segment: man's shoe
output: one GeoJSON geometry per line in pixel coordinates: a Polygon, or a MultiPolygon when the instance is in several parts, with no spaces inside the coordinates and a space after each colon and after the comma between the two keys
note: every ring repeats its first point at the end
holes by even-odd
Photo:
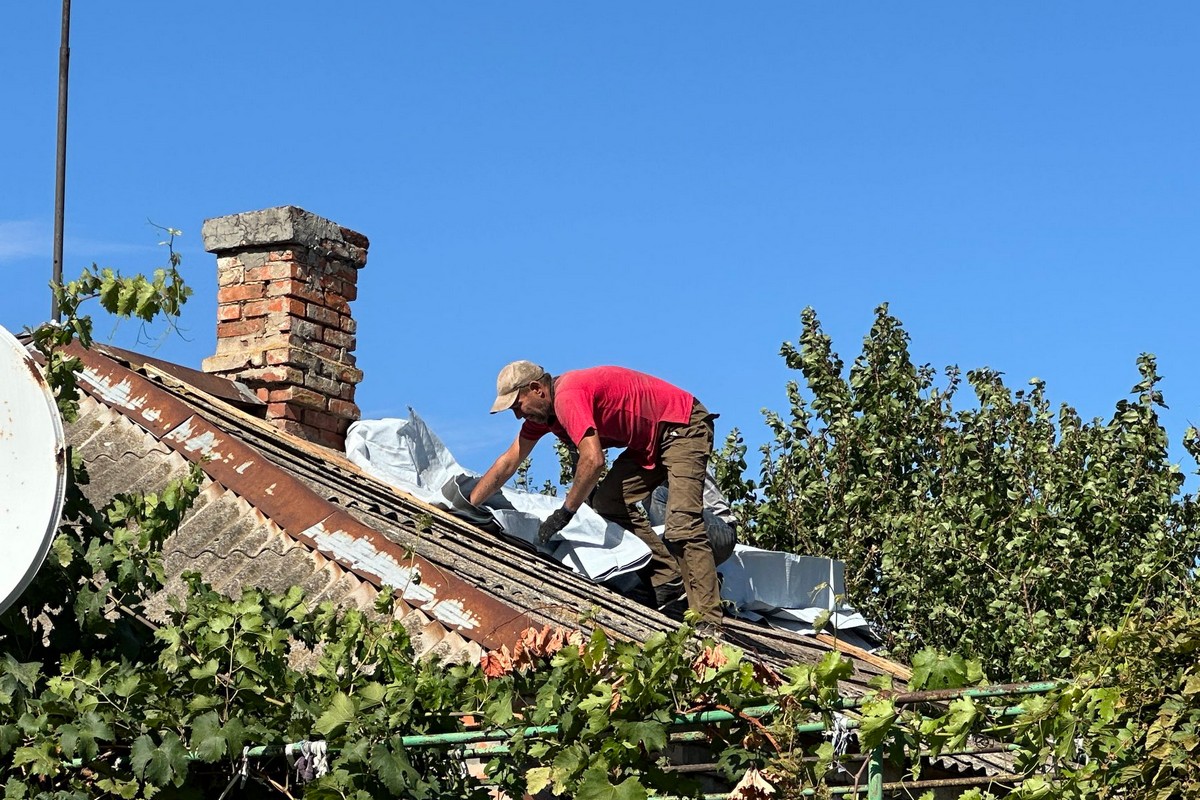
{"type": "Polygon", "coordinates": [[[686,595],[681,578],[676,578],[658,586],[653,587],[655,599],[655,606],[658,610],[663,611],[675,604],[686,595]]]}

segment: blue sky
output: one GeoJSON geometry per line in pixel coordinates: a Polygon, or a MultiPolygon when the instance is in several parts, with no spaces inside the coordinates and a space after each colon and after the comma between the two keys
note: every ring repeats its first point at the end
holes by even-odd
{"type": "MultiPolygon", "coordinates": [[[[414,405],[468,467],[483,469],[516,432],[513,419],[486,415],[498,366],[517,357],[537,360],[553,371],[610,362],[653,372],[691,390],[721,415],[718,434],[737,424],[755,445],[766,436],[759,409],[785,407],[780,342],[798,336],[800,309],[813,305],[847,363],[857,354],[877,304],[887,301],[910,333],[915,361],[1001,369],[1013,387],[1040,376],[1053,402],[1070,402],[1086,417],[1105,415],[1138,379],[1134,359],[1144,350],[1158,355],[1174,453],[1187,423],[1200,424],[1192,307],[1200,248],[1199,5],[1104,3],[520,3],[104,2],[75,0],[72,27],[66,276],[95,261],[130,273],[160,265],[155,222],[183,229],[184,275],[197,291],[183,318],[184,333],[139,348],[194,367],[215,349],[215,261],[200,245],[199,224],[208,217],[284,204],[295,204],[367,234],[372,243],[354,312],[359,324],[360,405],[367,416],[402,416],[414,405]]],[[[0,323],[14,331],[49,316],[59,3],[25,1],[0,9],[0,272],[0,323]]],[[[129,347],[140,331],[126,322],[112,336],[129,347]]]]}

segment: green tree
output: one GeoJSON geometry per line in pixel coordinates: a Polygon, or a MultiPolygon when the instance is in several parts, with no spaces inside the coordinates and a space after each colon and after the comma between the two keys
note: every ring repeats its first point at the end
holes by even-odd
{"type": "MultiPolygon", "coordinates": [[[[993,679],[1015,679],[1064,674],[1096,626],[1117,624],[1133,602],[1163,609],[1189,586],[1200,548],[1195,499],[1182,493],[1183,473],[1168,457],[1167,436],[1156,413],[1163,403],[1154,356],[1141,355],[1131,399],[1120,399],[1111,418],[1083,422],[1071,406],[1051,410],[1042,380],[1032,379],[1028,389],[1009,390],[998,372],[984,367],[965,374],[975,398],[967,409],[954,408],[962,373],[952,366],[940,378],[932,367],[913,365],[906,332],[885,305],[880,307],[861,352],[847,372],[812,309],[805,309],[799,345],[784,343],[780,354],[805,383],[788,382],[788,415],[764,412],[774,440],[765,447],[759,488],[737,477],[738,441],[726,443],[724,484],[740,490],[750,541],[765,547],[836,557],[847,563],[847,590],[853,603],[884,628],[888,650],[901,660],[928,646],[977,656],[993,679]]],[[[1196,432],[1189,429],[1186,439],[1194,457],[1196,432]]]]}
{"type": "MultiPolygon", "coordinates": [[[[669,769],[664,757],[679,714],[717,710],[726,717],[686,736],[737,786],[730,797],[789,796],[838,774],[839,752],[811,732],[832,724],[835,709],[857,708],[860,749],[887,752],[918,776],[922,754],[963,747],[972,731],[1002,732],[1006,699],[958,698],[941,710],[901,702],[886,679],[876,685],[885,692],[849,703],[837,689],[854,667],[834,651],[817,664],[796,665],[777,675],[728,648],[697,641],[688,626],[635,643],[610,641],[600,628],[589,637],[555,628],[529,629],[514,648],[490,652],[479,666],[416,662],[385,588],[373,613],[306,604],[298,588],[278,596],[247,588],[238,598],[220,595],[195,575],[185,576],[188,597],[159,626],[148,621],[144,605],[163,585],[160,548],[196,496],[203,478],[199,468],[155,493],[126,493],[93,507],[77,489],[87,476],[76,468],[64,524],[35,586],[0,621],[0,770],[5,798],[175,797],[220,795],[329,798],[484,798],[490,788],[468,774],[448,744],[435,748],[405,746],[404,736],[463,731],[466,715],[512,734],[486,767],[492,783],[511,797],[546,790],[557,796],[643,800],[653,794],[698,795],[702,788],[669,769]],[[242,748],[316,738],[329,744],[330,773],[302,787],[292,783],[281,758],[245,761],[242,748]],[[764,724],[745,712],[768,704],[776,711],[764,724]],[[31,627],[44,613],[56,625],[31,627]]],[[[1020,763],[1029,773],[1017,796],[1084,797],[1097,788],[1124,796],[1187,797],[1195,797],[1197,698],[1195,614],[1182,621],[1146,606],[1140,617],[1100,634],[1098,660],[1084,663],[1084,679],[1028,710],[1017,723],[1020,763]],[[1121,760],[1121,747],[1132,740],[1138,758],[1121,760]],[[1064,745],[1086,749],[1096,760],[1086,763],[1064,745]],[[1096,772],[1097,761],[1117,767],[1096,772]]],[[[67,294],[117,298],[117,314],[176,313],[186,295],[172,265],[154,279],[88,270],[67,294]]],[[[71,364],[61,347],[90,332],[90,321],[77,316],[78,304],[66,303],[68,323],[34,332],[66,416],[75,412],[71,364]]],[[[924,649],[916,654],[910,690],[939,689],[980,680],[979,662],[924,649]]],[[[1118,408],[1132,432],[1158,401],[1150,373],[1136,402],[1118,408]]],[[[1143,463],[1145,445],[1131,432],[1123,457],[1109,454],[1111,471],[1143,463]]],[[[758,519],[763,535],[780,512],[778,486],[769,483],[758,519]]],[[[726,473],[750,504],[754,487],[726,473]]],[[[745,457],[735,439],[729,462],[745,457]]]]}

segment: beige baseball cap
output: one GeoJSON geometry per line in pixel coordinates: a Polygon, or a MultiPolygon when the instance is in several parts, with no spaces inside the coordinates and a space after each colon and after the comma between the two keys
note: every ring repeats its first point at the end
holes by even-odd
{"type": "Polygon", "coordinates": [[[496,413],[510,409],[516,401],[520,389],[543,376],[546,372],[542,367],[527,360],[519,360],[510,363],[503,367],[498,374],[496,386],[497,397],[492,406],[490,413],[496,413]]]}

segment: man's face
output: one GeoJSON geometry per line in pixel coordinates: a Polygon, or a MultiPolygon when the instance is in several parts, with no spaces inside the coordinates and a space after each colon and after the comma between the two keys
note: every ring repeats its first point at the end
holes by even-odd
{"type": "Polygon", "coordinates": [[[517,399],[511,409],[518,420],[527,419],[537,424],[544,425],[548,424],[553,415],[553,409],[547,389],[538,382],[534,382],[519,391],[517,399]]]}

